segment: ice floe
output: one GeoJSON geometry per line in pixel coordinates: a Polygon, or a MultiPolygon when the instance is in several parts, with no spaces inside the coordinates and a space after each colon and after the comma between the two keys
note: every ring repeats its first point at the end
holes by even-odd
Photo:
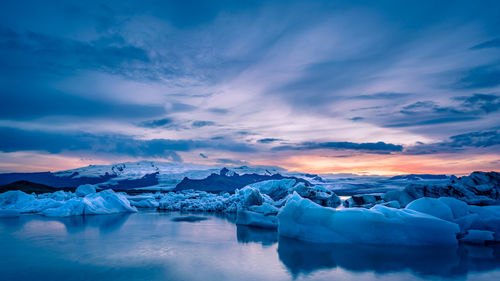
{"type": "Polygon", "coordinates": [[[138,211],[135,207],[131,206],[129,201],[123,194],[117,193],[112,190],[106,190],[96,193],[89,192],[85,197],[78,197],[74,194],[69,192],[59,191],[53,193],[43,194],[36,196],[31,194],[27,194],[21,191],[10,191],[0,194],[0,210],[5,214],[14,212],[23,213],[37,213],[48,216],[64,217],[78,215],[105,214],[109,214],[125,212],[134,212],[138,211]]]}
{"type": "Polygon", "coordinates": [[[484,205],[492,205],[497,204],[500,199],[500,173],[496,172],[473,172],[468,176],[464,176],[457,179],[453,178],[446,184],[411,184],[402,190],[398,190],[390,191],[385,194],[383,200],[388,201],[397,200],[404,207],[413,200],[424,197],[431,197],[435,198],[444,197],[453,197],[469,204],[484,205]]]}
{"type": "Polygon", "coordinates": [[[381,244],[418,245],[449,244],[457,244],[456,236],[460,230],[457,224],[430,215],[407,209],[397,209],[379,205],[369,209],[362,208],[336,209],[321,206],[295,193],[287,202],[285,206],[278,215],[279,225],[278,230],[280,235],[306,241],[328,243],[348,243],[381,244]]]}

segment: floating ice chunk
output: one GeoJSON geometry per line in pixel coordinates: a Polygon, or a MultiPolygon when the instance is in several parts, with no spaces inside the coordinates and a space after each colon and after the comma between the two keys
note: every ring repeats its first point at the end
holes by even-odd
{"type": "Polygon", "coordinates": [[[401,207],[405,207],[407,205],[412,201],[416,199],[403,190],[391,190],[382,195],[382,199],[387,202],[394,201],[398,201],[401,207]]]}
{"type": "Polygon", "coordinates": [[[84,213],[85,206],[83,203],[81,198],[75,198],[67,201],[62,205],[58,207],[54,208],[49,208],[42,211],[41,214],[46,216],[57,217],[63,217],[79,215],[83,215],[84,213]]]}
{"type": "Polygon", "coordinates": [[[426,184],[409,184],[404,190],[398,191],[389,191],[386,195],[385,201],[398,200],[404,206],[406,201],[410,198],[412,200],[424,197],[430,197],[434,198],[445,197],[453,197],[461,200],[469,204],[486,205],[493,205],[497,203],[500,198],[500,173],[496,172],[474,172],[467,176],[456,179],[451,179],[446,185],[426,184]]]}
{"type": "Polygon", "coordinates": [[[381,205],[377,205],[371,209],[353,208],[337,210],[332,208],[323,207],[307,199],[302,198],[298,194],[294,194],[287,202],[285,206],[278,215],[279,224],[278,229],[280,235],[301,240],[316,242],[339,243],[386,244],[417,245],[450,244],[457,244],[456,234],[460,231],[458,225],[426,214],[411,210],[389,208],[381,205]]]}
{"type": "Polygon", "coordinates": [[[6,191],[8,192],[1,193],[0,196],[0,209],[20,209],[22,208],[30,202],[36,200],[34,195],[28,194],[27,194],[21,191],[6,191]]]}
{"type": "Polygon", "coordinates": [[[483,207],[475,206],[469,206],[469,209],[472,214],[477,214],[478,218],[472,223],[471,228],[475,229],[486,230],[491,231],[495,233],[495,241],[500,242],[500,206],[481,206],[483,207]]]}
{"type": "Polygon", "coordinates": [[[399,209],[401,207],[399,202],[395,200],[391,201],[385,203],[382,203],[383,206],[386,206],[391,208],[395,208],[399,209]]]}
{"type": "Polygon", "coordinates": [[[279,209],[272,205],[268,203],[263,203],[262,205],[256,206],[251,206],[248,208],[249,210],[254,212],[261,213],[267,216],[268,215],[277,215],[279,211],[279,209]]]}
{"type": "Polygon", "coordinates": [[[464,233],[474,225],[478,225],[478,223],[476,222],[480,221],[480,218],[478,214],[470,214],[465,216],[454,219],[454,222],[458,224],[460,227],[462,233],[464,233]]]}
{"type": "Polygon", "coordinates": [[[448,205],[437,199],[424,197],[413,201],[405,207],[407,209],[416,211],[434,216],[448,221],[452,221],[454,217],[452,211],[448,205]]]}
{"type": "Polygon", "coordinates": [[[469,211],[469,206],[464,202],[460,200],[450,197],[442,197],[438,198],[438,200],[446,204],[451,210],[455,219],[460,218],[466,216],[471,213],[469,211]]]}
{"type": "Polygon", "coordinates": [[[18,210],[22,213],[36,213],[41,212],[47,209],[56,208],[61,206],[65,204],[65,201],[60,201],[48,198],[43,198],[45,199],[32,200],[27,202],[18,210]]]}
{"type": "Polygon", "coordinates": [[[493,241],[495,240],[494,236],[494,232],[490,231],[480,230],[471,230],[473,229],[467,231],[469,232],[464,237],[460,239],[461,242],[477,244],[483,244],[488,241],[493,241]]]}
{"type": "Polygon", "coordinates": [[[258,189],[262,194],[265,194],[272,198],[275,201],[279,200],[287,196],[291,189],[297,182],[295,179],[283,179],[281,180],[271,180],[263,181],[248,185],[247,187],[258,189]]]}
{"type": "Polygon", "coordinates": [[[290,190],[289,193],[297,192],[302,198],[307,198],[320,205],[334,208],[338,207],[341,203],[341,199],[332,191],[320,186],[307,186],[301,182],[296,184],[293,189],[290,190]]]}
{"type": "Polygon", "coordinates": [[[351,207],[359,207],[370,208],[377,204],[381,204],[385,202],[382,199],[382,195],[380,194],[356,194],[358,195],[353,195],[348,199],[343,202],[343,205],[348,208],[351,207]]]}
{"type": "Polygon", "coordinates": [[[84,197],[83,201],[85,205],[85,214],[109,214],[127,212],[137,212],[136,208],[130,205],[130,203],[124,195],[117,193],[110,189],[102,191],[98,193],[90,194],[84,197]]]}
{"type": "Polygon", "coordinates": [[[139,208],[157,208],[159,207],[159,203],[157,200],[153,199],[144,199],[142,200],[137,201],[133,200],[130,200],[130,205],[139,208]]]}
{"type": "Polygon", "coordinates": [[[96,189],[94,185],[89,184],[86,184],[78,186],[75,192],[76,196],[80,197],[84,197],[87,195],[96,193],[96,189]]]}
{"type": "Polygon", "coordinates": [[[46,193],[40,194],[36,197],[39,199],[52,199],[58,201],[64,201],[72,198],[73,196],[74,198],[74,194],[70,192],[66,192],[62,190],[57,191],[52,193],[46,193]]]}
{"type": "Polygon", "coordinates": [[[255,205],[261,205],[264,201],[264,199],[258,189],[247,186],[240,190],[237,190],[238,195],[242,198],[241,199],[242,206],[247,207],[255,205]]]}
{"type": "Polygon", "coordinates": [[[277,228],[278,224],[278,219],[276,215],[266,215],[262,213],[259,213],[247,210],[239,209],[237,213],[237,217],[236,224],[266,228],[277,228]]]}
{"type": "Polygon", "coordinates": [[[225,195],[221,196],[203,191],[191,191],[188,190],[184,191],[167,193],[160,199],[158,208],[162,210],[177,211],[215,212],[236,212],[237,208],[238,196],[236,195],[229,196],[225,195]]]}

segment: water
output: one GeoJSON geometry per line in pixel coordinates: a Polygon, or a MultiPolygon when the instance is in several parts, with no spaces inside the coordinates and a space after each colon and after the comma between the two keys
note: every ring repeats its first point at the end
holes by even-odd
{"type": "Polygon", "coordinates": [[[236,226],[230,218],[198,213],[184,219],[180,213],[141,212],[134,214],[108,215],[64,218],[47,218],[36,215],[27,215],[16,218],[0,218],[0,280],[62,280],[66,281],[75,280],[234,280],[500,280],[500,247],[475,247],[469,246],[432,248],[420,247],[375,247],[348,245],[324,245],[305,243],[289,239],[278,238],[275,231],[236,226]]]}

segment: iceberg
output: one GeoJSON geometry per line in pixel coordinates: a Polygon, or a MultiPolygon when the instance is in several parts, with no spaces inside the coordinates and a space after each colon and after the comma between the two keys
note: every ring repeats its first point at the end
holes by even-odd
{"type": "Polygon", "coordinates": [[[130,203],[123,194],[116,193],[112,190],[106,190],[96,193],[88,192],[86,196],[82,197],[76,197],[71,193],[62,191],[58,191],[50,194],[41,194],[38,198],[33,195],[25,193],[21,191],[10,191],[0,194],[0,210],[5,217],[7,214],[32,213],[38,213],[47,216],[63,217],[79,215],[104,214],[109,214],[127,212],[137,212],[136,208],[130,205],[130,203]]]}
{"type": "Polygon", "coordinates": [[[88,184],[84,184],[86,185],[79,185],[75,191],[76,196],[80,197],[84,197],[87,195],[96,193],[96,189],[94,185],[88,184]]]}
{"type": "Polygon", "coordinates": [[[380,205],[376,205],[370,209],[356,208],[342,209],[338,210],[321,206],[294,193],[278,215],[278,229],[279,235],[305,241],[327,243],[346,243],[379,244],[388,245],[392,244],[403,245],[434,245],[457,244],[456,236],[460,230],[457,224],[443,220],[433,216],[407,209],[395,209],[380,205]]]}
{"type": "Polygon", "coordinates": [[[237,215],[236,224],[238,225],[255,226],[253,227],[269,228],[273,229],[277,228],[278,224],[278,220],[276,214],[267,214],[259,212],[252,211],[246,210],[238,210],[237,215]]]}
{"type": "Polygon", "coordinates": [[[137,212],[136,208],[130,205],[130,203],[127,199],[123,194],[116,193],[112,190],[108,189],[109,190],[104,190],[98,193],[90,194],[84,197],[82,200],[85,206],[84,214],[110,214],[126,212],[137,212]]]}
{"type": "Polygon", "coordinates": [[[353,195],[348,199],[343,202],[343,204],[346,208],[355,207],[360,207],[369,208],[375,206],[373,205],[384,203],[382,199],[382,195],[380,194],[360,194],[358,195],[353,195]]]}
{"type": "Polygon", "coordinates": [[[264,181],[248,185],[241,189],[236,191],[236,197],[237,215],[236,224],[266,228],[276,229],[278,226],[278,220],[276,216],[293,192],[298,193],[307,198],[323,206],[336,207],[340,205],[341,201],[339,197],[333,192],[322,187],[306,185],[304,182],[300,182],[293,179],[276,180],[264,181]]]}
{"type": "Polygon", "coordinates": [[[71,199],[67,201],[63,204],[55,208],[48,208],[42,211],[41,212],[42,215],[53,217],[65,217],[72,216],[83,215],[84,213],[85,206],[80,198],[74,198],[76,199],[71,199]]]}
{"type": "Polygon", "coordinates": [[[466,235],[462,238],[459,240],[462,242],[476,244],[483,244],[488,241],[494,241],[494,232],[490,231],[480,230],[469,230],[466,235]]]}
{"type": "Polygon", "coordinates": [[[446,184],[442,185],[428,184],[410,184],[403,190],[396,190],[387,192],[383,198],[386,201],[398,200],[402,207],[406,206],[410,202],[418,198],[427,197],[437,198],[442,197],[452,197],[473,205],[494,205],[499,203],[500,197],[500,173],[496,172],[473,172],[468,176],[464,176],[457,179],[453,178],[446,184]]]}
{"type": "Polygon", "coordinates": [[[21,191],[6,191],[8,192],[1,193],[0,196],[0,209],[21,209],[28,204],[33,201],[36,200],[35,196],[30,194],[27,194],[21,191]]]}
{"type": "Polygon", "coordinates": [[[448,221],[452,221],[454,218],[453,213],[449,206],[440,200],[433,198],[421,198],[411,202],[406,208],[408,210],[412,210],[431,215],[442,219],[448,221]]]}

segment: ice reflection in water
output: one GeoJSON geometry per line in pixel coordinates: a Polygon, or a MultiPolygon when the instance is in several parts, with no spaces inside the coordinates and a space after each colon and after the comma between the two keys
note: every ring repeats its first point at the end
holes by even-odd
{"type": "Polygon", "coordinates": [[[202,217],[207,219],[195,220],[189,219],[193,214],[143,212],[136,214],[127,214],[78,217],[55,219],[33,215],[0,219],[0,264],[1,280],[210,280],[319,280],[348,279],[367,280],[375,278],[383,280],[469,279],[480,280],[500,280],[500,247],[475,247],[469,246],[428,248],[424,247],[382,247],[351,245],[326,245],[306,243],[277,236],[276,231],[234,225],[234,218],[204,214],[196,214],[197,218],[202,217]]]}

